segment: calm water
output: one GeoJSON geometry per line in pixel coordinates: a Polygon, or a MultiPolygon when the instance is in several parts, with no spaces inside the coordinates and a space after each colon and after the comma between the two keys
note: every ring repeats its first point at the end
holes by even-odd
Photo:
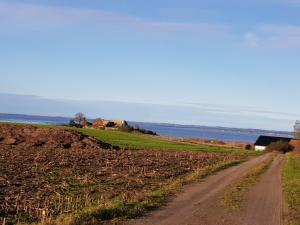
{"type": "Polygon", "coordinates": [[[202,127],[178,126],[174,125],[156,124],[139,123],[135,123],[140,127],[149,130],[151,130],[162,136],[170,136],[186,138],[191,138],[210,139],[226,141],[247,142],[251,143],[256,141],[257,137],[261,134],[243,133],[239,131],[233,131],[216,128],[209,129],[202,127]]]}
{"type": "MultiPolygon", "coordinates": [[[[291,133],[287,132],[268,131],[260,130],[246,129],[224,128],[212,127],[194,126],[190,126],[167,124],[148,123],[134,122],[129,122],[130,125],[136,125],[142,128],[153,131],[160,135],[165,136],[169,136],[187,138],[191,138],[210,139],[226,141],[245,142],[251,143],[255,142],[258,136],[261,135],[288,136],[287,137],[291,136],[291,133]]],[[[65,124],[69,122],[70,118],[64,117],[58,117],[36,116],[25,115],[7,114],[0,114],[0,121],[5,122],[15,122],[35,124],[65,124]]]]}

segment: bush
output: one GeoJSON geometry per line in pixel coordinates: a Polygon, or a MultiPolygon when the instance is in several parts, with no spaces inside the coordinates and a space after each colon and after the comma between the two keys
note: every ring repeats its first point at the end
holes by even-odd
{"type": "Polygon", "coordinates": [[[118,128],[119,131],[126,132],[130,132],[134,131],[133,127],[129,126],[122,126],[118,128]]]}
{"type": "Polygon", "coordinates": [[[253,149],[251,144],[246,144],[248,145],[245,145],[244,149],[245,147],[245,150],[252,150],[253,149]]]}
{"type": "Polygon", "coordinates": [[[135,131],[145,134],[150,135],[157,136],[157,133],[154,132],[149,130],[142,129],[138,129],[135,131]]]}
{"type": "Polygon", "coordinates": [[[278,142],[274,142],[269,145],[268,145],[266,150],[269,151],[278,151],[284,153],[289,152],[293,150],[293,146],[288,143],[289,142],[281,141],[276,141],[278,142]]]}
{"type": "Polygon", "coordinates": [[[119,131],[128,132],[138,132],[138,133],[150,135],[157,136],[157,133],[156,133],[152,131],[140,128],[138,126],[134,126],[126,125],[124,126],[122,126],[118,128],[119,131]]]}
{"type": "Polygon", "coordinates": [[[143,129],[136,125],[133,127],[132,126],[133,130],[133,131],[144,134],[150,135],[157,136],[157,133],[149,130],[143,129]]]}

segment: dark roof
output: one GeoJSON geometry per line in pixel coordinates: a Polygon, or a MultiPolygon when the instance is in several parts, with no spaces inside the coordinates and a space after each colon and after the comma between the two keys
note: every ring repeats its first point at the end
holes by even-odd
{"type": "Polygon", "coordinates": [[[260,136],[255,143],[255,145],[262,146],[267,146],[274,142],[282,141],[287,142],[289,142],[293,139],[291,138],[282,137],[270,136],[260,136]]]}

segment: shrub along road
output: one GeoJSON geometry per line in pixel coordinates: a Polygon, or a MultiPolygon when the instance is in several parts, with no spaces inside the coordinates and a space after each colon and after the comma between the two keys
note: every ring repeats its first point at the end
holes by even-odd
{"type": "Polygon", "coordinates": [[[278,155],[267,170],[249,190],[244,196],[241,208],[237,209],[232,209],[225,207],[222,203],[222,199],[227,190],[230,188],[231,184],[242,178],[246,174],[254,168],[272,158],[272,154],[269,153],[258,157],[239,165],[225,170],[213,176],[209,177],[203,182],[191,185],[182,192],[177,194],[166,206],[154,212],[143,218],[134,221],[130,221],[129,224],[140,225],[144,225],[148,224],[155,225],[228,225],[280,225],[282,222],[282,205],[281,170],[283,159],[283,155],[278,155]]]}

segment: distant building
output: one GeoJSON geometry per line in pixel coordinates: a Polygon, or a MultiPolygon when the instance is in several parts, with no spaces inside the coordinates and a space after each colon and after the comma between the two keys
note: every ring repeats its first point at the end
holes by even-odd
{"type": "Polygon", "coordinates": [[[268,136],[260,136],[257,140],[254,145],[255,147],[255,151],[262,151],[266,150],[267,146],[268,146],[272,143],[276,142],[281,141],[289,143],[293,139],[291,138],[282,137],[268,136]]]}

